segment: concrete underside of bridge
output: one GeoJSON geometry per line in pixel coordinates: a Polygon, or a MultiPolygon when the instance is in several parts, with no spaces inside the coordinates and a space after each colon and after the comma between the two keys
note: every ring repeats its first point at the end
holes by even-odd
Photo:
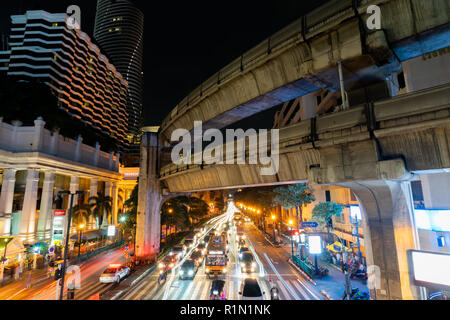
{"type": "MultiPolygon", "coordinates": [[[[411,1],[393,0],[380,3],[382,15],[382,30],[370,33],[361,26],[359,18],[355,16],[343,16],[306,36],[306,40],[299,34],[298,39],[286,45],[283,49],[271,54],[227,82],[222,83],[212,92],[204,95],[164,124],[161,129],[161,137],[170,142],[171,132],[177,128],[192,129],[194,121],[203,121],[205,128],[221,128],[259,112],[319,89],[326,89],[330,91],[337,91],[339,87],[338,75],[336,65],[339,60],[343,60],[346,89],[350,90],[383,79],[400,69],[400,62],[450,45],[449,7],[445,0],[431,1],[411,1]]],[[[361,13],[361,21],[366,21],[367,15],[361,13]]]]}

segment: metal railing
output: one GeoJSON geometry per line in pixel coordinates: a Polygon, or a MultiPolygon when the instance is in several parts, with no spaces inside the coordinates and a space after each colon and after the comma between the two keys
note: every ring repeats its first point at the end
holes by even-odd
{"type": "Polygon", "coordinates": [[[81,254],[79,258],[77,257],[73,257],[71,260],[73,259],[75,261],[79,261],[79,262],[87,260],[99,254],[109,250],[120,246],[124,244],[124,240],[119,240],[121,241],[116,241],[116,242],[100,248],[94,250],[90,252],[88,252],[82,255],[81,254]]]}
{"type": "Polygon", "coordinates": [[[348,0],[333,0],[301,17],[243,54],[221,69],[197,87],[191,93],[178,103],[168,116],[162,122],[161,129],[163,130],[168,126],[169,122],[191,105],[195,104],[202,99],[202,97],[216,90],[220,85],[229,81],[237,77],[244,71],[249,69],[268,56],[282,51],[287,47],[297,42],[306,40],[307,36],[314,31],[327,23],[355,15],[355,4],[359,5],[358,1],[348,0]]]}

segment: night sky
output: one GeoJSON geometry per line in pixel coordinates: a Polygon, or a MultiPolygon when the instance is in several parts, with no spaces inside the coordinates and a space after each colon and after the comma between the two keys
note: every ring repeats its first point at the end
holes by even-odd
{"type": "MultiPolygon", "coordinates": [[[[256,1],[216,1],[201,1],[135,1],[145,14],[144,63],[145,89],[144,102],[146,125],[158,125],[176,104],[203,81],[246,51],[312,9],[326,2],[326,0],[316,0],[310,1],[290,0],[266,2],[256,1]]],[[[68,5],[75,4],[81,7],[81,29],[91,36],[93,32],[96,4],[96,0],[60,0],[56,1],[18,0],[16,1],[2,1],[0,8],[0,32],[7,32],[11,14],[20,14],[28,10],[42,9],[52,13],[65,12],[68,5]]],[[[274,109],[265,112],[262,116],[269,127],[274,109]]],[[[241,127],[246,127],[243,122],[241,127]]]]}

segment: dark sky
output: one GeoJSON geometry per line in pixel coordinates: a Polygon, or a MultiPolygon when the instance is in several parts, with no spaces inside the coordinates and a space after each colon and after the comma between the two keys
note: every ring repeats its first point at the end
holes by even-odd
{"type": "MultiPolygon", "coordinates": [[[[136,1],[145,16],[144,58],[145,98],[144,105],[147,125],[158,125],[176,104],[203,81],[246,51],[315,7],[327,1],[325,0],[280,0],[268,2],[243,0],[239,1],[230,0],[226,1],[148,1],[136,1]]],[[[92,36],[95,15],[96,1],[92,0],[17,0],[15,1],[3,1],[0,5],[0,31],[5,32],[8,28],[11,14],[18,14],[30,9],[42,9],[53,13],[66,11],[68,5],[75,4],[81,7],[81,29],[92,36]]]]}

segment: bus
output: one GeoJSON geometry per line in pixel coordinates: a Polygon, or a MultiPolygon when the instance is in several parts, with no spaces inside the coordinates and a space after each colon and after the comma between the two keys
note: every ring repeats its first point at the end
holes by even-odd
{"type": "Polygon", "coordinates": [[[222,234],[222,235],[213,236],[208,245],[205,257],[205,273],[209,276],[217,274],[225,274],[227,271],[227,264],[228,260],[227,253],[227,244],[226,235],[222,234]]]}

